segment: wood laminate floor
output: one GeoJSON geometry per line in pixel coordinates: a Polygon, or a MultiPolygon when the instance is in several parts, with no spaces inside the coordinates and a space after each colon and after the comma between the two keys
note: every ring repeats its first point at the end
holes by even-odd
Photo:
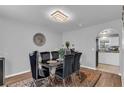
{"type": "Polygon", "coordinates": [[[122,87],[121,79],[121,75],[120,77],[119,75],[106,72],[102,72],[101,76],[97,83],[96,83],[95,87],[122,87]]]}
{"type": "Polygon", "coordinates": [[[28,72],[20,75],[18,75],[8,78],[5,79],[5,85],[7,85],[15,83],[19,81],[21,81],[32,77],[32,76],[31,72],[28,72]]]}
{"type": "Polygon", "coordinates": [[[107,64],[105,64],[99,63],[97,68],[95,69],[102,71],[111,73],[115,74],[119,74],[120,72],[120,67],[118,66],[107,64]]]}
{"type": "MultiPolygon", "coordinates": [[[[97,82],[95,86],[96,87],[121,87],[122,86],[121,81],[121,77],[118,75],[106,72],[102,72],[101,76],[97,82]]],[[[19,81],[24,80],[30,78],[31,78],[31,72],[29,72],[24,74],[23,74],[8,78],[4,81],[6,81],[6,84],[10,84],[15,83],[19,81]]]]}

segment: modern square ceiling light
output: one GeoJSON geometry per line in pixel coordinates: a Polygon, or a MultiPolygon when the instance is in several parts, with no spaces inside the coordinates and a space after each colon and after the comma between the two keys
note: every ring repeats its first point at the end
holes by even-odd
{"type": "Polygon", "coordinates": [[[68,16],[63,12],[59,10],[57,10],[53,12],[52,11],[51,15],[50,15],[53,20],[57,22],[64,23],[62,22],[67,22],[69,20],[69,16],[68,16]]]}

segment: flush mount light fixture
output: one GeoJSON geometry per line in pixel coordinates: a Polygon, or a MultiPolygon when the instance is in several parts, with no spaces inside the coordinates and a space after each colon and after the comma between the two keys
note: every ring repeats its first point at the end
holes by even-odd
{"type": "Polygon", "coordinates": [[[69,16],[66,16],[68,15],[63,12],[59,10],[55,10],[57,11],[52,12],[50,16],[54,21],[64,23],[62,22],[67,22],[69,20],[69,16]]]}

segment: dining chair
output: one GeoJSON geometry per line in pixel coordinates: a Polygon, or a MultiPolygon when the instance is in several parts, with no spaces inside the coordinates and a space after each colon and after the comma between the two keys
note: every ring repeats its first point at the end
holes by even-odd
{"type": "Polygon", "coordinates": [[[48,60],[49,62],[50,58],[50,52],[40,52],[41,57],[42,61],[42,63],[47,63],[48,60]]]}
{"type": "Polygon", "coordinates": [[[55,76],[63,80],[63,84],[65,87],[65,79],[66,79],[71,76],[73,72],[71,71],[73,71],[72,68],[72,64],[74,60],[74,55],[65,55],[64,57],[63,68],[57,69],[55,74],[57,75],[55,76]]]}
{"type": "Polygon", "coordinates": [[[77,86],[77,83],[75,79],[76,75],[78,74],[79,78],[80,76],[80,60],[82,53],[80,52],[75,52],[74,55],[74,61],[72,65],[73,75],[71,76],[74,76],[73,80],[76,86],[77,86]]]}
{"type": "Polygon", "coordinates": [[[70,49],[71,53],[71,54],[75,54],[75,50],[74,49],[70,49]]]}
{"type": "Polygon", "coordinates": [[[44,68],[43,66],[43,69],[39,69],[38,64],[38,54],[37,56],[38,52],[37,51],[33,51],[35,52],[29,54],[30,63],[32,75],[32,77],[34,81],[35,86],[37,86],[37,83],[36,82],[40,80],[48,77],[49,75],[49,69],[48,68],[44,68]],[[42,70],[44,74],[44,76],[40,76],[39,71],[40,70],[42,70]]]}
{"type": "Polygon", "coordinates": [[[53,60],[59,59],[59,52],[57,51],[51,51],[52,59],[53,60]]]}
{"type": "Polygon", "coordinates": [[[75,52],[74,57],[73,72],[78,72],[80,69],[80,60],[82,53],[80,52],[75,52]]]}

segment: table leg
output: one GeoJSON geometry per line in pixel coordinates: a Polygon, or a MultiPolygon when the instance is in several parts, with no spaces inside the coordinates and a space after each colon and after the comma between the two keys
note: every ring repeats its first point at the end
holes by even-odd
{"type": "Polygon", "coordinates": [[[49,67],[50,77],[49,78],[51,87],[52,86],[54,86],[55,76],[56,67],[49,67]]]}

